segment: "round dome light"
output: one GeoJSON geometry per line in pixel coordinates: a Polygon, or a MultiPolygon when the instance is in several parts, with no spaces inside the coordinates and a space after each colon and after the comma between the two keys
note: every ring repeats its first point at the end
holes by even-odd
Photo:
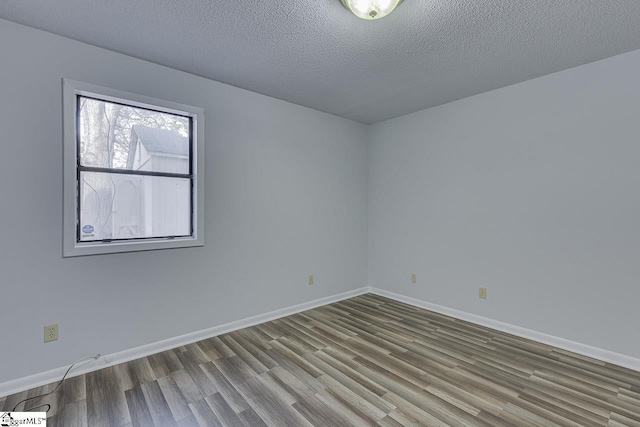
{"type": "Polygon", "coordinates": [[[363,19],[370,20],[379,19],[391,13],[403,0],[341,0],[344,6],[357,16],[363,19]]]}

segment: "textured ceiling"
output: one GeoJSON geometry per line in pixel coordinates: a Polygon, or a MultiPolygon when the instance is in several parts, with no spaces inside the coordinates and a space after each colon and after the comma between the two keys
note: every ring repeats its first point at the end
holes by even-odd
{"type": "Polygon", "coordinates": [[[600,59],[640,48],[640,0],[405,0],[393,14],[376,21],[363,21],[344,9],[339,0],[45,0],[0,0],[0,17],[84,42],[365,123],[373,123],[600,59]]]}

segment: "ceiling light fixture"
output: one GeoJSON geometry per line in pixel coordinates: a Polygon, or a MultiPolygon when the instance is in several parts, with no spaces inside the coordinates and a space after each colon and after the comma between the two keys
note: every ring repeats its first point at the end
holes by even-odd
{"type": "Polygon", "coordinates": [[[393,11],[403,0],[341,0],[344,6],[360,18],[368,20],[380,19],[393,11]]]}

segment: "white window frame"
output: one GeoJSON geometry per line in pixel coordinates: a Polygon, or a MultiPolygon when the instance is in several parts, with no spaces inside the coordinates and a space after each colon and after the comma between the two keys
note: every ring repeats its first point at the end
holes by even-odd
{"type": "Polygon", "coordinates": [[[141,95],[81,82],[64,78],[62,82],[63,90],[63,130],[64,154],[63,175],[63,256],[67,257],[188,247],[204,246],[204,109],[157,99],[141,95]],[[192,198],[193,202],[192,217],[193,235],[185,237],[165,238],[124,241],[102,242],[79,242],[77,236],[78,207],[77,156],[77,99],[79,95],[158,111],[190,117],[192,121],[192,167],[193,179],[192,198]]]}

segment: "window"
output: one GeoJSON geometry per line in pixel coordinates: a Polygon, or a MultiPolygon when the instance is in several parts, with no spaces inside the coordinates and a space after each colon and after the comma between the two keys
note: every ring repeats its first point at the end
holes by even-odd
{"type": "Polygon", "coordinates": [[[204,200],[203,181],[203,109],[196,108],[64,79],[63,83],[64,103],[64,256],[73,256],[195,246],[203,246],[203,230],[202,226],[204,200]]]}

